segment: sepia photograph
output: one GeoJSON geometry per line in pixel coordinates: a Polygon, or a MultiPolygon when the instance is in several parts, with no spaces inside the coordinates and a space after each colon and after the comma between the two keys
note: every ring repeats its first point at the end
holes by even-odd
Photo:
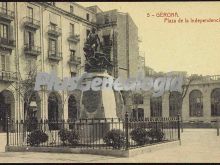
{"type": "Polygon", "coordinates": [[[158,2],[94,1],[52,1],[44,2],[34,1],[14,2],[1,1],[0,6],[0,163],[220,163],[220,52],[220,2],[212,1],[158,2]]]}

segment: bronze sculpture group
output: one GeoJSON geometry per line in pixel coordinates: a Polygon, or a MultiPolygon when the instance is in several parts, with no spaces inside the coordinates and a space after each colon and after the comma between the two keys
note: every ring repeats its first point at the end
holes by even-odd
{"type": "MultiPolygon", "coordinates": [[[[87,37],[87,38],[83,49],[85,53],[86,62],[85,60],[85,71],[88,72],[102,72],[102,71],[110,69],[112,66],[110,59],[110,54],[107,54],[105,53],[106,45],[103,45],[103,43],[101,43],[100,39],[97,33],[95,28],[93,28],[87,37]]],[[[107,45],[108,47],[112,45],[107,45]]]]}

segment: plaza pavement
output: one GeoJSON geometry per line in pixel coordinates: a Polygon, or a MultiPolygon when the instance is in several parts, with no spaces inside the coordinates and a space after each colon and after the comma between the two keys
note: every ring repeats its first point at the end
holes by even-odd
{"type": "Polygon", "coordinates": [[[181,136],[182,140],[181,141],[181,146],[176,146],[171,148],[167,148],[151,152],[146,153],[132,157],[126,158],[121,158],[106,156],[92,155],[86,154],[48,153],[44,153],[10,152],[5,153],[4,148],[5,138],[1,134],[0,145],[0,163],[9,163],[13,162],[22,163],[33,163],[37,162],[42,163],[93,163],[107,163],[128,162],[132,163],[145,162],[201,162],[220,163],[220,136],[216,135],[216,129],[185,129],[181,136]]]}

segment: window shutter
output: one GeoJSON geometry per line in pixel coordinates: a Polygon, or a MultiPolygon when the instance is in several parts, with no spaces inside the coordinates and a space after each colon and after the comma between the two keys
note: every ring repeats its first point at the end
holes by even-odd
{"type": "Polygon", "coordinates": [[[14,40],[14,36],[13,27],[11,24],[9,27],[9,40],[14,40]]]}
{"type": "Polygon", "coordinates": [[[5,71],[5,55],[1,55],[1,65],[2,69],[1,67],[2,71],[5,71]]]}
{"type": "Polygon", "coordinates": [[[57,16],[53,15],[55,14],[50,13],[49,18],[51,23],[52,23],[57,25],[57,16]]]}
{"type": "Polygon", "coordinates": [[[1,53],[0,58],[0,71],[4,70],[2,68],[2,57],[3,55],[1,53]]]}
{"type": "Polygon", "coordinates": [[[10,56],[7,55],[5,56],[6,60],[6,71],[10,71],[10,56]]]}
{"type": "Polygon", "coordinates": [[[48,42],[48,48],[50,52],[51,49],[51,39],[49,39],[48,42]]]}
{"type": "Polygon", "coordinates": [[[34,46],[34,33],[31,33],[31,45],[34,46]]]}
{"type": "Polygon", "coordinates": [[[24,44],[27,45],[28,43],[28,32],[26,31],[24,31],[24,44]]]}

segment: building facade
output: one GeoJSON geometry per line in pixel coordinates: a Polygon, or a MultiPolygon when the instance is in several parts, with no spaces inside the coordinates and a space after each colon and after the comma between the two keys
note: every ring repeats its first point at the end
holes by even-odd
{"type": "MultiPolygon", "coordinates": [[[[83,7],[76,3],[72,2],[0,2],[0,98],[0,132],[6,131],[6,124],[7,116],[12,120],[25,120],[34,117],[41,119],[55,120],[66,119],[75,119],[79,117],[81,91],[68,92],[56,92],[49,91],[43,86],[39,92],[33,91],[33,82],[36,72],[48,72],[55,71],[60,80],[66,77],[80,76],[84,71],[85,59],[83,49],[84,43],[91,28],[95,27],[102,43],[109,48],[110,52],[109,57],[113,65],[113,69],[108,71],[110,75],[126,79],[129,77],[136,77],[137,71],[145,65],[144,59],[139,57],[138,36],[138,29],[134,22],[128,13],[122,13],[116,10],[106,11],[102,11],[98,6],[92,6],[87,8],[83,7]]],[[[183,100],[181,115],[184,121],[188,121],[209,122],[220,117],[220,81],[219,76],[208,76],[191,83],[183,100]]],[[[162,117],[176,116],[180,111],[180,103],[181,95],[178,93],[165,93],[162,97],[153,98],[151,93],[147,92],[143,92],[132,94],[127,94],[126,91],[123,95],[126,109],[133,118],[155,117],[164,116],[162,117]]],[[[156,73],[151,67],[145,67],[145,76],[154,76],[156,73]]],[[[162,77],[162,73],[156,75],[162,77]]]]}
{"type": "MultiPolygon", "coordinates": [[[[220,75],[208,76],[198,76],[198,75],[186,76],[186,72],[173,72],[173,74],[180,75],[178,74],[184,75],[185,79],[183,89],[184,89],[182,93],[176,92],[167,92],[165,91],[163,95],[159,97],[153,97],[151,91],[147,92],[142,91],[138,93],[127,93],[126,97],[127,101],[126,107],[129,114],[131,118],[142,119],[148,117],[177,117],[178,113],[180,115],[184,123],[211,123],[216,121],[220,119],[220,75]],[[196,77],[196,79],[191,77],[196,77]]],[[[158,77],[157,73],[152,75],[145,75],[150,77],[154,75],[158,77]]],[[[160,77],[164,75],[160,75],[160,77]]]]}
{"type": "Polygon", "coordinates": [[[97,29],[101,42],[108,46],[111,52],[110,57],[114,68],[108,72],[115,77],[122,76],[126,78],[136,73],[137,69],[136,62],[139,50],[138,45],[138,31],[137,27],[128,13],[121,13],[116,10],[104,12],[96,6],[86,8],[74,2],[0,2],[0,51],[1,59],[0,71],[1,75],[0,86],[0,132],[5,131],[7,115],[12,120],[22,120],[34,117],[41,119],[55,120],[73,118],[78,118],[80,107],[80,91],[70,93],[64,92],[53,92],[49,91],[44,87],[38,92],[32,91],[33,82],[28,80],[33,80],[35,72],[48,72],[55,71],[59,78],[78,76],[84,73],[84,69],[85,59],[83,49],[85,41],[92,27],[97,29]]]}

